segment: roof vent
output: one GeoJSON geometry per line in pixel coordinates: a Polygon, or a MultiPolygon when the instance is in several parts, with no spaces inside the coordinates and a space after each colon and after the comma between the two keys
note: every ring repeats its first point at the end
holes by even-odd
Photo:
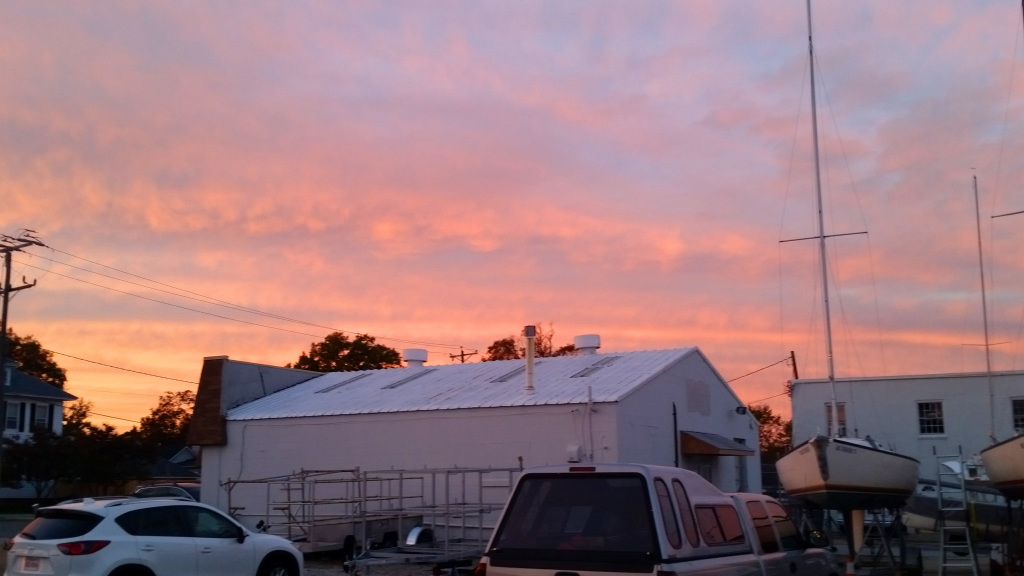
{"type": "Polygon", "coordinates": [[[403,352],[403,357],[408,367],[423,367],[428,358],[428,352],[424,349],[405,349],[403,352]]]}
{"type": "Polygon", "coordinates": [[[592,354],[596,354],[601,345],[600,336],[596,334],[577,335],[574,339],[574,346],[580,355],[592,354]]]}

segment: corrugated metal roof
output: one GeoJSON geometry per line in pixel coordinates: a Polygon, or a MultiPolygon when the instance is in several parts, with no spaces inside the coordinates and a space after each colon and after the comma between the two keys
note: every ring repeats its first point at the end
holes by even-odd
{"type": "Polygon", "coordinates": [[[240,420],[461,409],[585,403],[588,398],[588,387],[595,403],[616,402],[675,362],[698,350],[694,347],[680,349],[541,358],[536,361],[534,369],[535,392],[525,392],[524,360],[514,360],[366,371],[329,373],[227,411],[227,420],[240,420]]]}

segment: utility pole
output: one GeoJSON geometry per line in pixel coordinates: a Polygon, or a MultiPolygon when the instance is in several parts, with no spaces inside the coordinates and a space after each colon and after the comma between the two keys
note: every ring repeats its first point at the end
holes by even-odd
{"type": "Polygon", "coordinates": [[[45,247],[44,243],[36,237],[34,231],[25,229],[16,237],[5,235],[0,235],[0,251],[4,256],[4,280],[2,288],[2,313],[0,313],[0,408],[3,412],[0,416],[0,474],[2,474],[2,443],[3,433],[6,429],[7,416],[4,401],[5,390],[8,384],[6,367],[8,348],[8,333],[7,324],[9,300],[11,293],[35,286],[35,279],[30,285],[23,280],[22,286],[12,287],[10,281],[12,261],[12,253],[32,245],[45,247]]]}
{"type": "Polygon", "coordinates": [[[477,354],[479,351],[465,352],[460,345],[460,354],[451,354],[449,355],[452,360],[456,359],[456,358],[460,359],[460,363],[465,363],[467,358],[477,354]]]}

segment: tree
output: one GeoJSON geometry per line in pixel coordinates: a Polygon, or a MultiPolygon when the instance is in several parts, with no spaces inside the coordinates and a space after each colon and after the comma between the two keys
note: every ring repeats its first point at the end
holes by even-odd
{"type": "MultiPolygon", "coordinates": [[[[508,336],[492,343],[488,348],[486,354],[482,357],[482,361],[510,360],[526,358],[526,344],[525,337],[508,336]]],[[[550,324],[546,333],[542,325],[538,324],[534,344],[536,357],[550,357],[572,355],[577,351],[573,344],[567,344],[555,349],[553,342],[554,331],[550,324]]]]}
{"type": "Polygon", "coordinates": [[[763,463],[773,463],[789,452],[792,444],[792,420],[784,420],[781,416],[774,414],[768,404],[748,405],[748,409],[759,423],[759,443],[763,463]]]}
{"type": "Polygon", "coordinates": [[[64,406],[64,418],[62,430],[63,437],[74,437],[84,435],[88,433],[88,429],[92,426],[87,420],[89,413],[93,408],[92,402],[88,402],[81,397],[72,403],[64,406]]]}
{"type": "Polygon", "coordinates": [[[167,446],[175,446],[184,447],[187,443],[187,434],[195,402],[195,393],[189,390],[174,392],[168,391],[161,395],[157,406],[152,409],[150,415],[141,419],[138,432],[141,442],[145,445],[158,449],[167,446]]]}
{"type": "Polygon", "coordinates": [[[7,357],[17,362],[21,371],[52,384],[63,389],[66,379],[66,371],[54,362],[52,352],[43,348],[40,342],[30,335],[23,337],[17,336],[12,329],[8,328],[7,336],[8,340],[7,357]]]}
{"type": "Polygon", "coordinates": [[[358,335],[351,341],[343,332],[334,332],[326,337],[322,342],[311,344],[309,353],[302,353],[296,363],[285,365],[287,367],[322,372],[357,371],[401,367],[401,357],[398,351],[375,342],[375,338],[368,335],[358,335]]]}
{"type": "Polygon", "coordinates": [[[32,436],[24,441],[18,441],[8,438],[4,438],[3,485],[8,487],[19,488],[26,484],[32,487],[37,499],[50,496],[56,482],[70,477],[72,473],[70,444],[68,440],[54,433],[45,427],[37,427],[32,430],[32,436]]]}
{"type": "MultiPolygon", "coordinates": [[[[155,457],[158,446],[144,442],[140,433],[136,428],[119,435],[111,425],[96,426],[86,421],[93,404],[80,399],[66,407],[62,438],[66,451],[67,480],[75,482],[78,490],[90,494],[123,493],[128,481],[146,476],[155,457]]],[[[166,397],[176,394],[169,392],[161,398],[161,404],[166,397]]]]}

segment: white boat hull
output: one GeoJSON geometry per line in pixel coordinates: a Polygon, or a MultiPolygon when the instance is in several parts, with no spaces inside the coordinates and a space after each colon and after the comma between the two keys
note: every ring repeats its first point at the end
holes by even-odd
{"type": "Polygon", "coordinates": [[[914,491],[918,480],[919,462],[914,458],[860,444],[849,440],[819,436],[800,445],[777,462],[776,466],[781,484],[789,495],[812,503],[826,509],[842,510],[892,508],[901,506],[914,491]]]}
{"type": "Polygon", "coordinates": [[[1004,496],[987,481],[979,480],[965,480],[964,487],[968,501],[966,507],[957,497],[960,487],[954,483],[944,484],[944,508],[941,524],[936,481],[928,479],[921,479],[916,491],[907,501],[902,511],[902,519],[904,526],[921,531],[930,532],[938,532],[942,525],[949,527],[970,527],[973,534],[985,540],[994,540],[1005,535],[1009,524],[1008,510],[1004,496]]]}
{"type": "Polygon", "coordinates": [[[1020,434],[1007,440],[987,448],[980,453],[986,472],[993,486],[1002,492],[1006,498],[1013,500],[1024,499],[1024,434],[1020,434]]]}

